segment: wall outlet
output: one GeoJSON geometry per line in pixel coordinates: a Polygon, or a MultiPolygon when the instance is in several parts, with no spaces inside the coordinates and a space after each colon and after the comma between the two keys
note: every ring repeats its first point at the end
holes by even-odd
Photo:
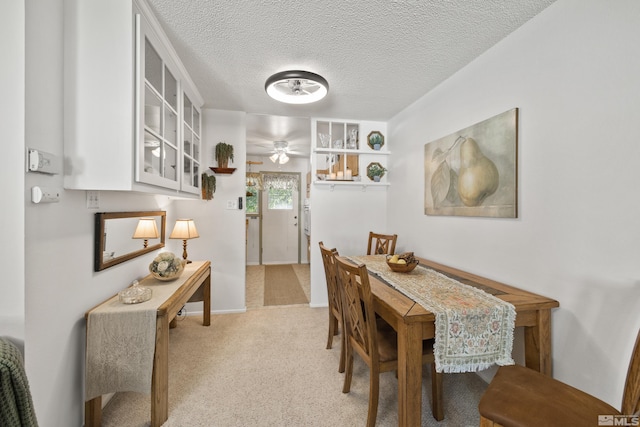
{"type": "Polygon", "coordinates": [[[232,210],[237,208],[236,201],[237,200],[227,200],[226,205],[226,209],[232,210]]]}

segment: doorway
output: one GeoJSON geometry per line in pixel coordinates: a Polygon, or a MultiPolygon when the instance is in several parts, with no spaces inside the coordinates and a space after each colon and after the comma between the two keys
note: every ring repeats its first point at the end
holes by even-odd
{"type": "Polygon", "coordinates": [[[251,229],[251,237],[248,241],[248,255],[246,289],[246,300],[247,308],[255,308],[264,306],[265,278],[265,269],[280,265],[288,265],[294,272],[301,287],[309,300],[310,275],[309,264],[301,264],[302,211],[300,178],[300,172],[261,172],[247,189],[247,197],[248,233],[251,229]],[[256,242],[259,247],[255,250],[256,242]]]}
{"type": "Polygon", "coordinates": [[[280,264],[297,264],[301,262],[301,207],[300,172],[261,172],[258,180],[247,186],[246,212],[247,216],[247,265],[280,264]]]}
{"type": "Polygon", "coordinates": [[[262,220],[261,231],[261,264],[289,264],[300,263],[300,193],[300,173],[276,173],[264,174],[264,187],[262,191],[261,216],[262,220]]]}

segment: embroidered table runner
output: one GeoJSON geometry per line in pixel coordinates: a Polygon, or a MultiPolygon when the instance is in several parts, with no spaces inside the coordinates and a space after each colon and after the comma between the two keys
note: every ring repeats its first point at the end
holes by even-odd
{"type": "Polygon", "coordinates": [[[391,271],[386,263],[386,256],[382,255],[348,257],[354,262],[365,264],[369,272],[404,294],[435,315],[435,336],[434,353],[437,372],[447,373],[470,372],[486,369],[494,364],[509,365],[514,363],[511,355],[516,314],[514,306],[479,289],[461,283],[429,268],[419,265],[411,273],[398,273],[391,271]]]}
{"type": "Polygon", "coordinates": [[[204,261],[197,261],[186,265],[182,275],[174,281],[165,282],[149,277],[141,281],[139,285],[152,289],[152,299],[136,304],[125,304],[120,302],[117,295],[108,300],[89,312],[87,324],[85,399],[89,400],[100,395],[121,391],[134,391],[149,394],[151,390],[152,371],[155,348],[157,309],[181,287],[201,266],[204,261]]]}

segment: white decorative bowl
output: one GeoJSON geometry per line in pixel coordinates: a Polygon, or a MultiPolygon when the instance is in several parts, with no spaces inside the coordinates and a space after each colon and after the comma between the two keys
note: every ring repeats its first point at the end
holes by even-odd
{"type": "Polygon", "coordinates": [[[170,253],[160,253],[149,266],[149,270],[153,277],[162,281],[169,281],[174,280],[180,277],[184,270],[185,261],[170,253]]]}

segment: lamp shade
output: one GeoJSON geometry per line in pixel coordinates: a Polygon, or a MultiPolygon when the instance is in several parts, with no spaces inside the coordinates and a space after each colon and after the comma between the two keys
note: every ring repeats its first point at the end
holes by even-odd
{"type": "Polygon", "coordinates": [[[171,239],[181,239],[185,240],[199,237],[199,235],[194,222],[192,219],[177,219],[174,227],[169,237],[171,239]]]}
{"type": "Polygon", "coordinates": [[[146,218],[142,217],[139,221],[132,237],[134,239],[154,239],[159,237],[159,235],[155,218],[146,218]]]}

